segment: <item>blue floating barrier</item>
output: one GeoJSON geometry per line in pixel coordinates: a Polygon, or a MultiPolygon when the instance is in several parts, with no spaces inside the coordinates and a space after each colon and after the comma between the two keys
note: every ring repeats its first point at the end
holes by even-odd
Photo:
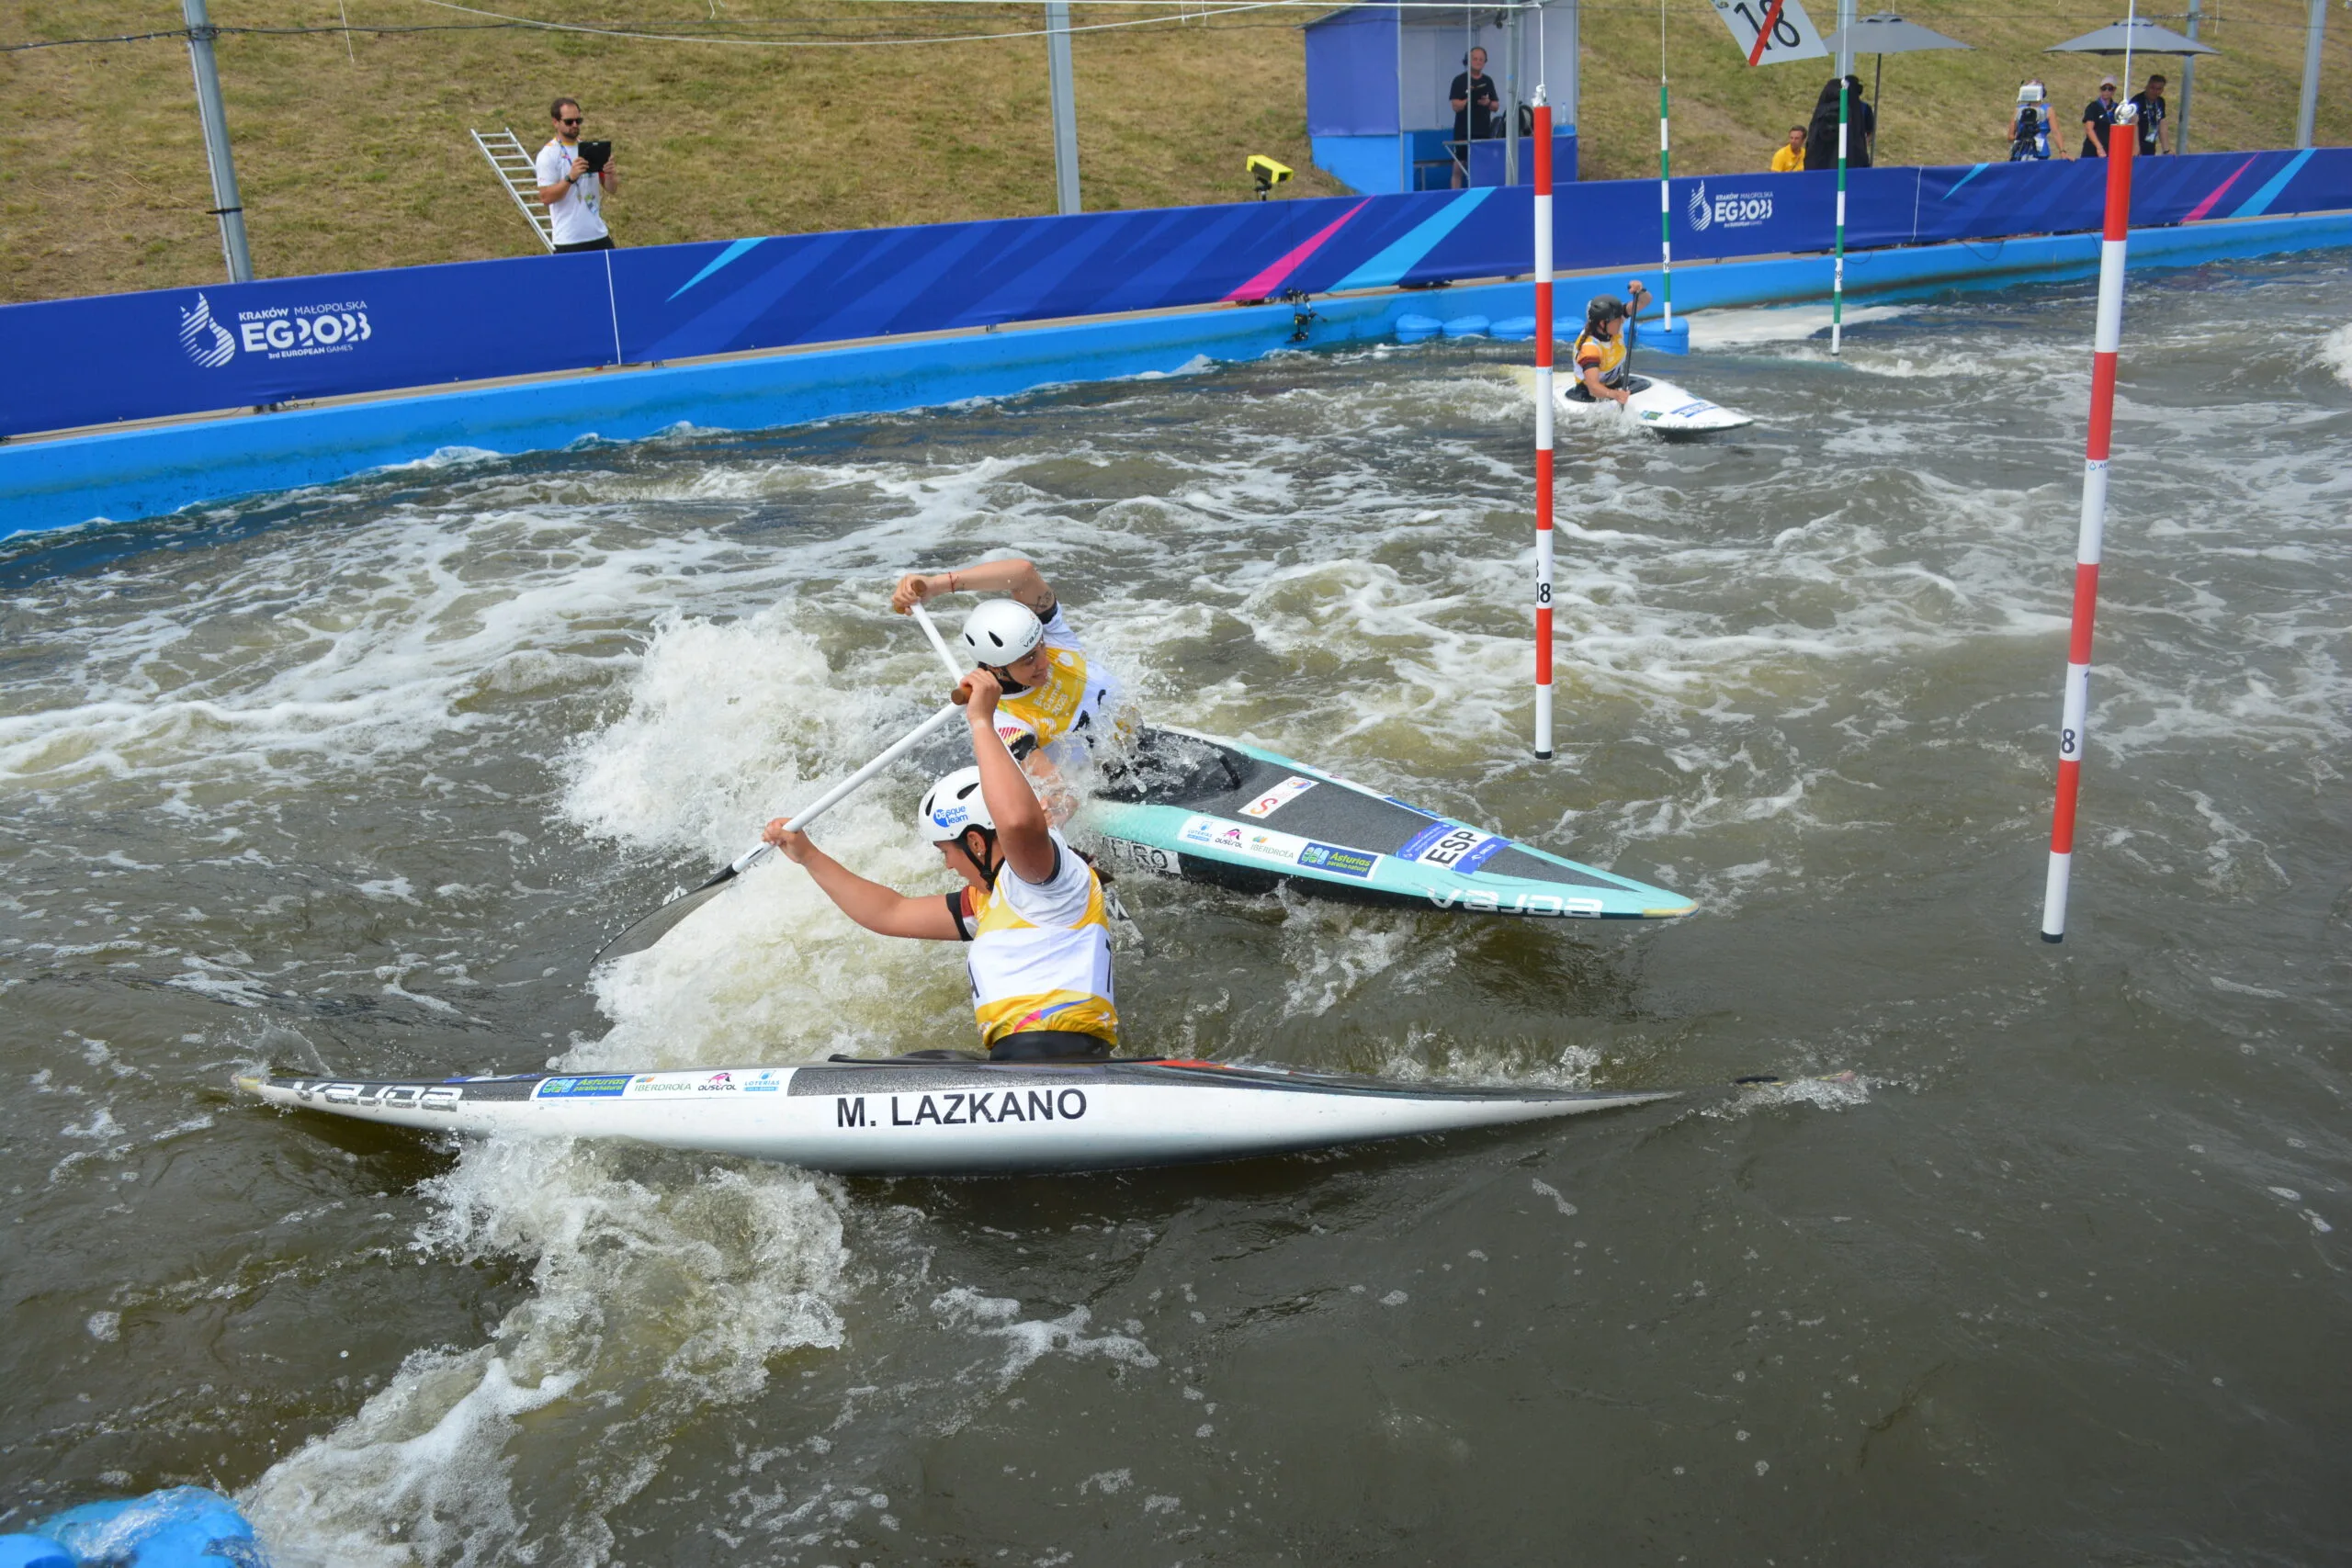
{"type": "Polygon", "coordinates": [[[1483,336],[1487,334],[1490,325],[1489,319],[1484,316],[1472,315],[1454,319],[1444,322],[1442,329],[1445,337],[1452,339],[1483,336]]]}
{"type": "Polygon", "coordinates": [[[229,1500],[202,1487],[180,1485],[136,1498],[88,1504],[64,1511],[40,1525],[40,1531],[62,1543],[81,1563],[102,1562],[114,1568],[267,1568],[250,1525],[229,1500]]]}
{"type": "Polygon", "coordinates": [[[1510,318],[1494,322],[1490,333],[1498,340],[1514,342],[1532,341],[1537,333],[1535,320],[1532,315],[1510,318]]]}
{"type": "Polygon", "coordinates": [[[1687,355],[1690,351],[1690,330],[1687,318],[1677,320],[1670,331],[1653,320],[1638,322],[1635,340],[1638,347],[1672,355],[1687,355]]]}
{"type": "Polygon", "coordinates": [[[76,1568],[73,1554],[55,1540],[40,1535],[16,1533],[0,1536],[0,1568],[76,1568]]]}
{"type": "Polygon", "coordinates": [[[1444,324],[1434,318],[1414,314],[1399,317],[1396,327],[1396,336],[1401,343],[1418,343],[1442,333],[1444,324]]]}

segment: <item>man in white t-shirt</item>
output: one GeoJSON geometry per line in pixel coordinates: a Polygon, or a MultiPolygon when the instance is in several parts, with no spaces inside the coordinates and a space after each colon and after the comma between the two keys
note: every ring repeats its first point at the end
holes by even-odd
{"type": "Polygon", "coordinates": [[[535,164],[538,197],[551,217],[555,253],[613,249],[615,244],[599,211],[603,196],[617,191],[617,175],[609,158],[600,170],[592,169],[578,149],[583,115],[576,100],[566,97],[556,100],[549,110],[556,135],[539,152],[535,164]]]}

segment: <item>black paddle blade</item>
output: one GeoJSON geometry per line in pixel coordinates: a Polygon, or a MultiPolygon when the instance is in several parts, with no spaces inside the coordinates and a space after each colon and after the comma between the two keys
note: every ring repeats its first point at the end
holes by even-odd
{"type": "Polygon", "coordinates": [[[697,888],[670,901],[624,930],[597,953],[591,965],[638,953],[650,949],[696,909],[736,882],[739,873],[730,864],[697,888]]]}

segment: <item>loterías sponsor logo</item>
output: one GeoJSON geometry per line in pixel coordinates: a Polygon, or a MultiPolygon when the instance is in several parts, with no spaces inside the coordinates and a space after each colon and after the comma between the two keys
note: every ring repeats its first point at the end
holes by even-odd
{"type": "Polygon", "coordinates": [[[1686,207],[1687,219],[1693,231],[1703,231],[1717,225],[1731,228],[1754,226],[1769,221],[1774,213],[1771,192],[1728,192],[1711,197],[1702,180],[1692,192],[1686,207]]]}
{"type": "Polygon", "coordinates": [[[285,360],[352,352],[373,336],[365,299],[238,310],[233,330],[216,319],[207,298],[200,292],[194,306],[180,310],[179,339],[190,360],[201,368],[227,367],[240,351],[269,360],[285,360]]]}

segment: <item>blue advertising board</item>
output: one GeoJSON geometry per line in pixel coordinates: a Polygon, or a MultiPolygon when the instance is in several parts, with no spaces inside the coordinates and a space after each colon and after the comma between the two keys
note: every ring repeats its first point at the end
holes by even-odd
{"type": "MultiPolygon", "coordinates": [[[[887,228],[332,275],[0,307],[0,364],[27,372],[0,378],[0,435],[481,379],[1049,320],[1524,275],[1532,265],[1531,193],[1524,186],[887,228]]],[[[2104,168],[2090,162],[1852,170],[1846,231],[1849,249],[2091,231],[2100,223],[2104,168]]],[[[2143,226],[2352,209],[2352,149],[2148,158],[2135,169],[2133,223],[2143,226]]],[[[1836,201],[1831,175],[1710,175],[1671,182],[1669,205],[1677,258],[1711,259],[1828,250],[1836,201]]],[[[1657,186],[1648,180],[1567,184],[1555,200],[1555,254],[1562,271],[1648,265],[1657,254],[1657,186]]]]}

